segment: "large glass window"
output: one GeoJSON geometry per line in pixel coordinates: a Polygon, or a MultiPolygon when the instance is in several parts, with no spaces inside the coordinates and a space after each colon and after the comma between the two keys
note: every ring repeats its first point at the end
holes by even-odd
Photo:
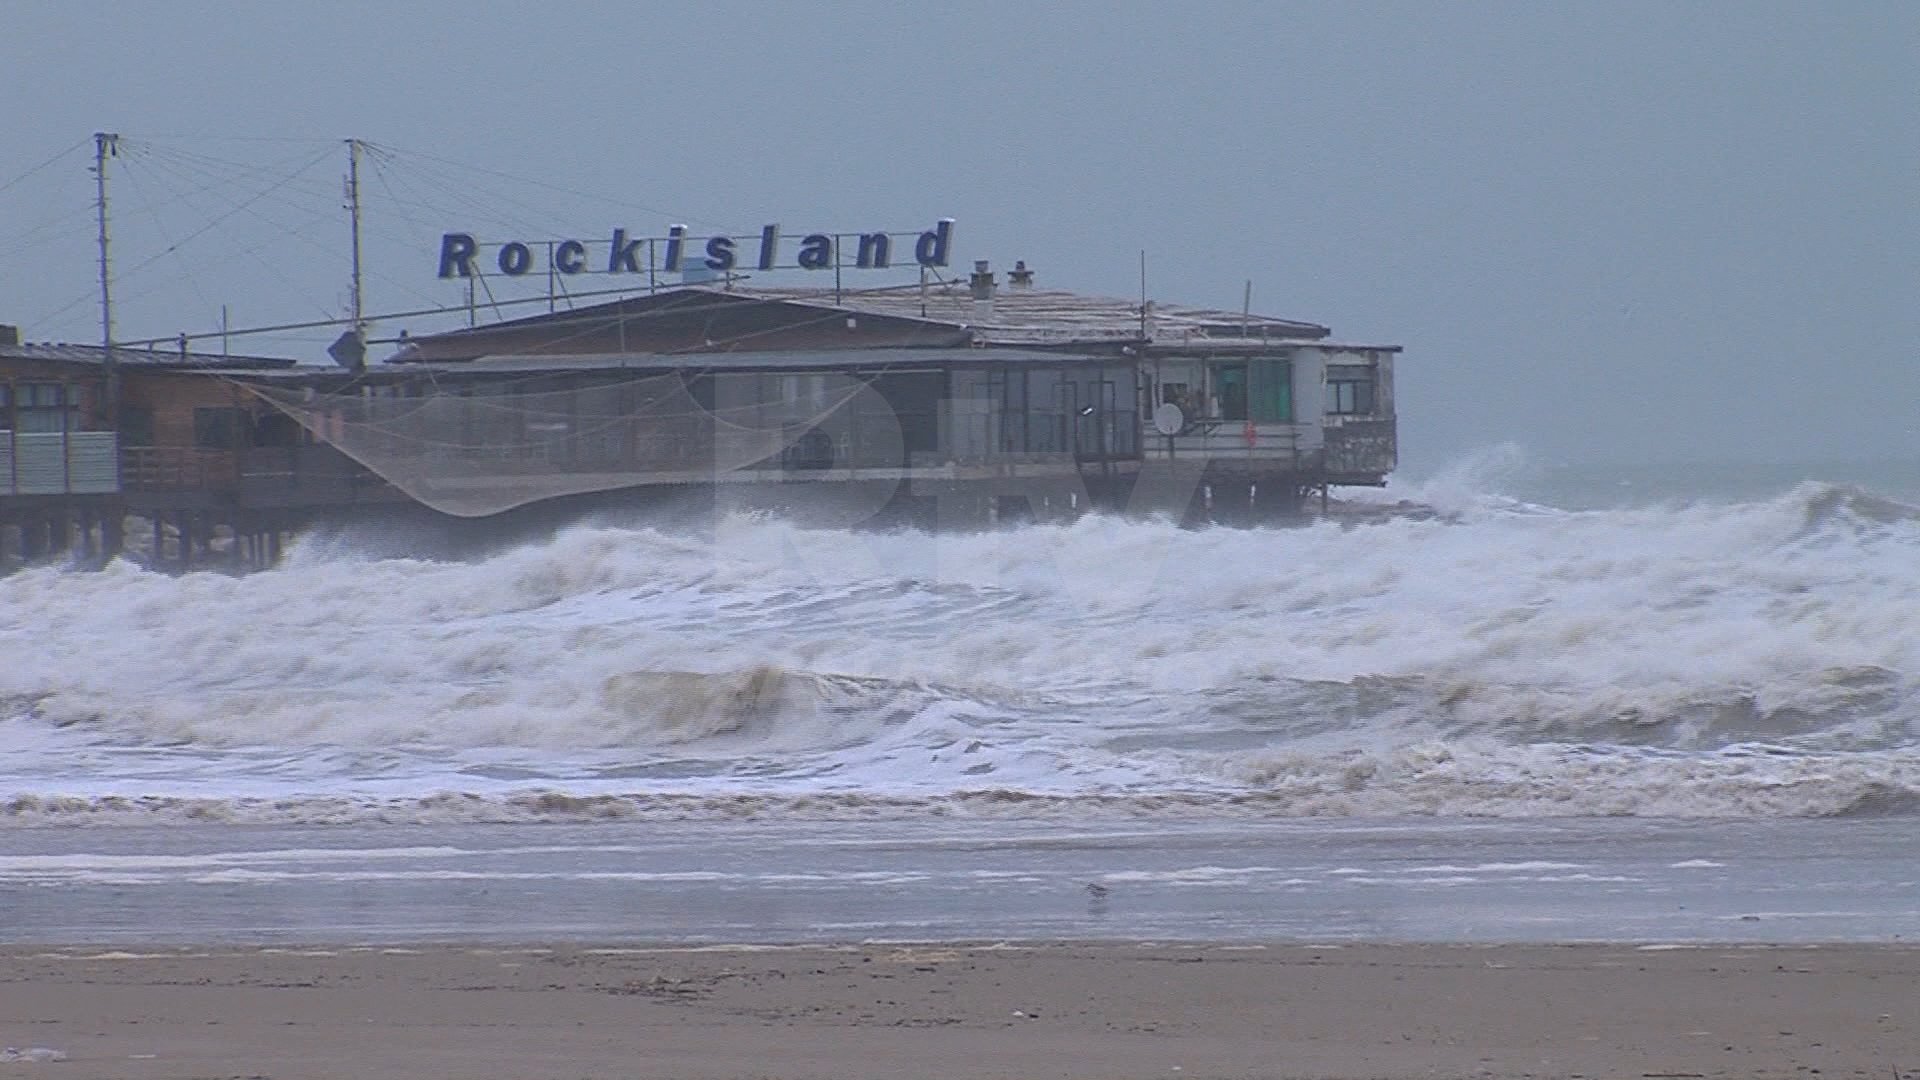
{"type": "Polygon", "coordinates": [[[1252,419],[1257,422],[1270,423],[1289,423],[1293,421],[1292,382],[1292,363],[1288,357],[1267,357],[1254,360],[1251,365],[1252,385],[1250,391],[1252,419]]]}
{"type": "Polygon", "coordinates": [[[1061,381],[1061,373],[1056,370],[1035,370],[1028,372],[1028,449],[1041,453],[1057,453],[1066,451],[1066,403],[1071,397],[1071,386],[1061,381]]]}
{"type": "Polygon", "coordinates": [[[1247,384],[1248,366],[1242,363],[1220,364],[1215,367],[1215,396],[1218,401],[1221,419],[1232,421],[1243,421],[1248,419],[1248,388],[1247,384]]]}

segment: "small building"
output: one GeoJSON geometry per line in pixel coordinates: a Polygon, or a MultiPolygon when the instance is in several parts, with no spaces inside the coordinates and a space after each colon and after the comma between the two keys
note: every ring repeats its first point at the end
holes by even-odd
{"type": "MultiPolygon", "coordinates": [[[[379,369],[385,395],[505,395],[485,406],[448,404],[454,410],[527,408],[556,440],[584,415],[603,433],[647,426],[604,402],[585,405],[565,393],[603,396],[622,379],[680,379],[691,411],[742,409],[758,424],[778,421],[826,467],[789,468],[776,461],[736,461],[703,434],[670,438],[698,467],[647,470],[639,452],[603,477],[610,489],[681,485],[894,484],[911,504],[910,489],[966,504],[958,488],[972,485],[982,506],[1028,496],[1040,476],[1055,476],[1064,486],[1041,496],[1050,507],[1125,506],[1233,520],[1294,512],[1306,494],[1338,485],[1379,485],[1398,463],[1392,367],[1398,346],[1334,343],[1323,325],[1240,312],[1134,302],[1035,288],[1023,267],[1003,289],[983,263],[969,280],[864,290],[684,286],[608,304],[412,339],[379,369]],[[878,460],[830,409],[812,416],[794,402],[825,403],[852,380],[868,386],[867,403],[846,413],[887,412],[904,436],[896,460],[878,460]],[[1183,478],[1144,503],[1134,495],[1140,473],[1179,473],[1183,478]],[[1162,505],[1173,488],[1192,491],[1192,505],[1162,505]],[[980,474],[1018,462],[1020,476],[980,474]],[[398,368],[414,372],[414,380],[390,381],[398,368]]],[[[466,485],[485,486],[473,471],[487,454],[467,441],[466,420],[419,443],[462,447],[466,485]]],[[[407,458],[403,440],[387,443],[387,463],[360,455],[376,472],[431,474],[428,451],[407,458]]],[[[547,463],[584,459],[563,440],[537,456],[547,463]]],[[[524,424],[493,449],[533,437],[524,424]]],[[[585,484],[550,474],[554,490],[585,484]]],[[[520,494],[535,492],[539,483],[523,475],[520,494]]]]}
{"type": "Polygon", "coordinates": [[[1399,347],[1335,342],[1326,326],[1268,316],[1039,290],[1022,266],[1004,289],[984,262],[966,280],[857,291],[689,285],[572,310],[419,337],[403,335],[385,363],[307,368],[284,359],[119,347],[110,366],[100,346],[24,344],[0,327],[0,543],[28,557],[64,549],[116,551],[127,514],[151,526],[153,559],[183,567],[220,550],[240,562],[270,562],[281,534],[310,524],[412,507],[473,519],[570,499],[628,506],[677,499],[774,508],[848,525],[872,521],[946,527],[1109,508],[1169,513],[1184,520],[1246,521],[1297,513],[1307,495],[1341,485],[1382,485],[1397,463],[1392,367],[1399,347]]]}
{"type": "Polygon", "coordinates": [[[110,366],[103,346],[21,342],[17,328],[0,325],[0,566],[69,551],[95,557],[120,551],[129,514],[153,525],[156,552],[170,546],[183,564],[220,526],[249,536],[262,508],[249,496],[276,487],[259,479],[285,472],[283,461],[301,445],[365,473],[331,448],[316,444],[287,416],[228,378],[234,373],[292,368],[293,359],[158,349],[115,348],[110,366]]]}
{"type": "Polygon", "coordinates": [[[994,497],[1039,494],[1043,507],[1073,512],[1107,497],[1100,491],[1135,473],[1139,464],[1138,366],[1126,356],[967,347],[501,356],[455,362],[382,365],[357,375],[325,370],[250,373],[237,379],[418,502],[455,517],[485,517],[541,501],[599,492],[626,503],[690,497],[778,507],[799,514],[829,503],[864,506],[871,517],[923,524],[1000,514],[994,497]],[[985,408],[987,393],[1013,395],[985,408]]]}

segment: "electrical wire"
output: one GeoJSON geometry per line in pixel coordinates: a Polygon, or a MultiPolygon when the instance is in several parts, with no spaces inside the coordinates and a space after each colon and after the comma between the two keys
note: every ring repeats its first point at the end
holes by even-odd
{"type": "Polygon", "coordinates": [[[89,137],[78,141],[36,165],[26,170],[0,186],[0,193],[3,193],[30,177],[47,168],[93,140],[89,137]]]}

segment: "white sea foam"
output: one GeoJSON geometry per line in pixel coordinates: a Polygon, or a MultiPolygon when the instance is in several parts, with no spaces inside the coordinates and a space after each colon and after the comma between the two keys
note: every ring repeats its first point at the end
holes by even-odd
{"type": "Polygon", "coordinates": [[[1431,484],[1444,516],[1252,531],[1196,531],[1105,518],[967,537],[810,531],[763,518],[728,518],[712,537],[639,526],[585,526],[476,562],[432,562],[303,549],[275,573],[170,578],[119,564],[95,575],[29,570],[0,583],[0,823],[520,821],[645,817],[1156,814],[1789,816],[1913,812],[1920,794],[1920,512],[1857,490],[1811,483],[1768,501],[1571,513],[1472,494],[1471,476],[1431,484]]]}

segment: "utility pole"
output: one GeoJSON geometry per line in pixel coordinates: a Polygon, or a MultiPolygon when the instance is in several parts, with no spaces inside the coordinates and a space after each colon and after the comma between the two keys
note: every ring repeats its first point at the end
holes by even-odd
{"type": "Polygon", "coordinates": [[[109,236],[108,159],[117,155],[119,135],[111,133],[98,132],[94,136],[96,151],[94,170],[96,175],[99,263],[103,357],[103,371],[105,386],[103,406],[107,420],[117,431],[119,422],[118,409],[119,398],[118,373],[114,352],[114,328],[112,310],[109,236]]]}
{"type": "Polygon", "coordinates": [[[352,330],[357,333],[364,333],[361,237],[361,210],[359,194],[359,165],[362,143],[357,139],[346,139],[349,150],[349,170],[346,187],[346,193],[351,220],[352,281],[351,288],[352,330]]]}

